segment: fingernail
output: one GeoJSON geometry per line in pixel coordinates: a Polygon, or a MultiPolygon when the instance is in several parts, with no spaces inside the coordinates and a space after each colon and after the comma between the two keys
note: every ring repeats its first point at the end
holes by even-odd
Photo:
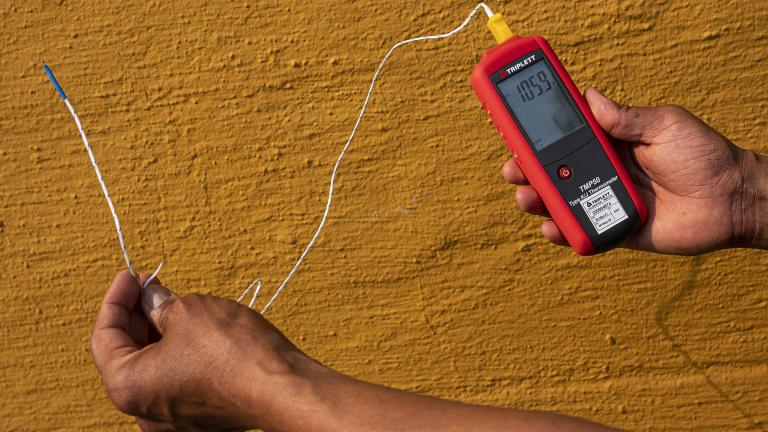
{"type": "Polygon", "coordinates": [[[585,95],[589,93],[594,93],[594,95],[601,99],[605,99],[605,96],[598,90],[594,87],[590,87],[586,90],[585,95]]]}
{"type": "Polygon", "coordinates": [[[166,301],[172,296],[171,292],[159,284],[149,284],[142,292],[142,303],[147,310],[152,310],[159,306],[166,301]]]}
{"type": "Polygon", "coordinates": [[[593,87],[592,87],[588,90],[593,90],[595,95],[597,99],[597,102],[606,106],[606,108],[611,108],[615,109],[618,105],[616,102],[611,99],[595,88],[593,87]]]}

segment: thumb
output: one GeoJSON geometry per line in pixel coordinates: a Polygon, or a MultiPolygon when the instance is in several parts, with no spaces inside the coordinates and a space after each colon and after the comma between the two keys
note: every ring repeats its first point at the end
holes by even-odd
{"type": "Polygon", "coordinates": [[[665,117],[663,107],[653,108],[628,106],[619,104],[605,96],[594,88],[590,86],[585,93],[585,97],[596,119],[603,129],[612,136],[621,140],[651,144],[656,136],[663,130],[665,117]]]}
{"type": "Polygon", "coordinates": [[[164,334],[167,328],[167,310],[170,305],[177,297],[174,293],[163,286],[155,279],[141,291],[141,304],[145,315],[148,319],[161,334],[164,334]]]}

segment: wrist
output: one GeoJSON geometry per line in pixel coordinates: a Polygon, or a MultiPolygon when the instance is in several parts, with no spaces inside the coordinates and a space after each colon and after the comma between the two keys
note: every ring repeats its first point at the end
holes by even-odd
{"type": "Polygon", "coordinates": [[[331,408],[332,400],[323,395],[323,391],[339,374],[320,364],[297,349],[293,349],[280,354],[268,371],[261,365],[252,365],[243,377],[245,395],[242,399],[245,423],[250,427],[262,429],[266,432],[301,431],[328,431],[335,430],[331,408]]]}
{"type": "Polygon", "coordinates": [[[740,247],[768,249],[768,227],[766,223],[768,216],[768,158],[751,151],[744,150],[741,156],[741,180],[734,198],[733,207],[733,219],[734,246],[740,247]]]}

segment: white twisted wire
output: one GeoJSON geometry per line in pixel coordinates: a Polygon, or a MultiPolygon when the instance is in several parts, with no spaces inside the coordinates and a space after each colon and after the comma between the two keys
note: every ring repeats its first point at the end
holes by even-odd
{"type": "MultiPolygon", "coordinates": [[[[464,29],[479,10],[483,9],[489,18],[493,16],[492,10],[484,3],[479,3],[459,26],[449,32],[441,34],[416,37],[399,42],[392,47],[383,58],[373,76],[365,99],[351,133],[336,161],[331,175],[326,206],[320,222],[314,234],[295,264],[281,284],[261,311],[263,315],[271,306],[293,276],[315,243],[327,221],[332,201],[337,173],[342,160],[353,140],[364,116],[373,91],[383,66],[395,50],[402,46],[413,42],[447,38],[454,35],[464,29]]],[[[254,285],[258,285],[260,290],[262,284],[261,280],[257,279],[249,285],[238,301],[241,301],[254,285]]],[[[249,307],[254,303],[258,288],[251,301],[249,307]]]]}
{"type": "MultiPolygon", "coordinates": [[[[376,70],[371,81],[368,91],[350,135],[336,161],[331,175],[327,201],[321,220],[310,241],[284,280],[261,311],[263,315],[272,305],[291,279],[317,240],[326,223],[331,207],[337,174],[341,163],[355,136],[364,116],[374,88],[385,63],[396,49],[404,45],[418,41],[448,38],[463,30],[479,10],[483,9],[489,18],[493,16],[491,9],[484,3],[479,3],[459,26],[449,32],[441,34],[416,37],[399,42],[392,47],[383,58],[376,70]]],[[[132,276],[143,289],[154,280],[163,266],[162,262],[144,284],[140,283],[139,277],[130,259],[118,215],[79,117],[71,103],[64,95],[53,78],[51,77],[57,87],[78,128],[86,150],[111,213],[114,222],[122,252],[129,271],[132,276]]],[[[248,305],[251,309],[263,286],[262,280],[257,279],[249,285],[237,301],[241,302],[250,291],[255,287],[254,293],[248,305]]]]}
{"type": "Polygon", "coordinates": [[[136,272],[130,259],[127,249],[118,215],[109,193],[92,149],[82,124],[74,108],[68,99],[64,99],[65,103],[76,123],[85,147],[101,188],[110,210],[116,229],[121,249],[129,271],[132,276],[141,287],[145,288],[149,283],[155,279],[163,266],[163,262],[161,262],[153,274],[147,280],[144,284],[140,283],[139,275],[136,272]]]}

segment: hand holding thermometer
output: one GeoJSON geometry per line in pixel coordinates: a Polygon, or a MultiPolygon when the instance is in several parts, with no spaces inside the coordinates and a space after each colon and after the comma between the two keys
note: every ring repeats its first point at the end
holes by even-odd
{"type": "Polygon", "coordinates": [[[499,13],[489,19],[488,26],[498,42],[497,46],[487,51],[472,73],[472,85],[479,99],[528,180],[541,197],[555,222],[573,249],[580,255],[589,255],[606,251],[619,245],[646,220],[647,209],[604,131],[600,127],[585,100],[547,42],[540,36],[514,37],[499,13]]]}

